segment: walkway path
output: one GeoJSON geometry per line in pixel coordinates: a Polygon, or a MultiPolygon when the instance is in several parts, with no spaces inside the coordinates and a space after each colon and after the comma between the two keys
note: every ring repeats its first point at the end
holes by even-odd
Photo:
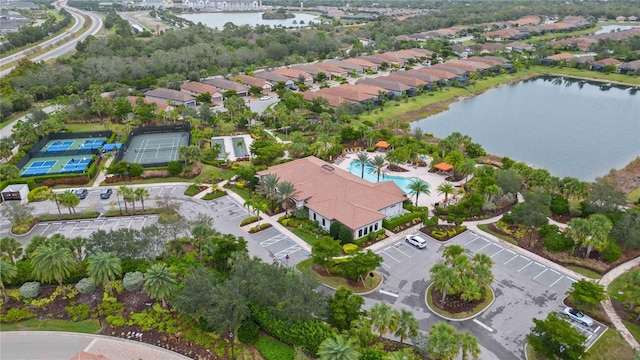
{"type": "Polygon", "coordinates": [[[190,358],[168,350],[141,342],[99,335],[62,332],[38,331],[18,331],[14,332],[0,332],[0,358],[18,360],[69,360],[81,351],[97,355],[103,355],[109,359],[143,359],[166,360],[186,360],[190,358]]]}

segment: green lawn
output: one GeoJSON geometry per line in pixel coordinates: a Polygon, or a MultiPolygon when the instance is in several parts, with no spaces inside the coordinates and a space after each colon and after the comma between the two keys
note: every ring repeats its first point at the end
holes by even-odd
{"type": "Polygon", "coordinates": [[[593,270],[574,265],[567,265],[566,267],[576,272],[577,273],[592,279],[600,279],[601,275],[593,270]]]}
{"type": "Polygon", "coordinates": [[[84,123],[80,124],[68,124],[64,127],[71,132],[83,132],[98,131],[102,131],[106,130],[104,125],[102,125],[98,123],[84,123]]]}
{"type": "Polygon", "coordinates": [[[234,192],[244,199],[245,200],[251,199],[252,197],[252,195],[249,189],[242,188],[238,188],[234,186],[227,189],[234,192]]]}
{"type": "Polygon", "coordinates": [[[616,300],[620,302],[625,302],[627,299],[627,294],[622,290],[627,281],[627,272],[617,278],[613,281],[612,281],[607,290],[609,297],[616,300]]]}
{"type": "Polygon", "coordinates": [[[201,173],[199,177],[204,180],[216,178],[217,179],[222,179],[229,180],[233,176],[233,172],[228,170],[221,169],[215,166],[211,165],[203,164],[201,173]]]}
{"type": "Polygon", "coordinates": [[[618,332],[612,329],[610,329],[605,332],[589,350],[583,360],[595,360],[632,359],[634,354],[633,350],[627,342],[622,337],[618,332]]]}
{"type": "Polygon", "coordinates": [[[298,229],[290,227],[286,227],[297,236],[313,247],[318,238],[314,235],[309,234],[298,229]]]}
{"type": "Polygon", "coordinates": [[[100,326],[98,320],[87,320],[79,322],[74,322],[62,320],[45,320],[32,319],[14,324],[4,324],[0,325],[0,331],[62,331],[83,333],[96,334],[100,331],[100,326]]]}
{"type": "Polygon", "coordinates": [[[636,340],[640,342],[640,326],[635,324],[628,321],[623,321],[625,325],[629,330],[632,334],[636,340]]]}

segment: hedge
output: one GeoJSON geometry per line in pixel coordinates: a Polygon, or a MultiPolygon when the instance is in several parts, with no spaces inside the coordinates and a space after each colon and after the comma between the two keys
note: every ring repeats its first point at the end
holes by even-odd
{"type": "Polygon", "coordinates": [[[290,347],[270,337],[260,336],[254,346],[258,349],[263,357],[267,360],[293,360],[295,355],[295,351],[290,347]]]}
{"type": "Polygon", "coordinates": [[[412,222],[415,219],[421,219],[427,214],[423,212],[412,212],[390,219],[383,219],[382,223],[384,228],[393,231],[397,228],[405,225],[412,222]]]}
{"type": "Polygon", "coordinates": [[[144,211],[138,207],[135,211],[130,207],[127,212],[122,205],[122,215],[119,209],[111,210],[107,210],[104,215],[106,217],[132,216],[135,215],[151,215],[159,214],[163,211],[158,208],[145,208],[144,211]]]}
{"type": "Polygon", "coordinates": [[[69,213],[53,214],[42,214],[37,216],[37,220],[41,222],[50,221],[66,220],[89,219],[95,219],[101,214],[97,211],[93,211],[89,212],[84,212],[68,214],[69,213]]]}
{"type": "Polygon", "coordinates": [[[459,227],[447,229],[448,230],[433,230],[430,235],[436,239],[441,240],[445,238],[451,238],[467,230],[466,226],[459,226],[459,227]]]}
{"type": "Polygon", "coordinates": [[[224,196],[228,194],[227,193],[226,191],[214,191],[216,192],[212,192],[205,194],[202,198],[202,200],[213,200],[224,196]]]}
{"type": "Polygon", "coordinates": [[[268,223],[263,223],[258,226],[252,227],[249,231],[249,233],[255,233],[271,227],[272,227],[272,224],[268,223]]]}
{"type": "Polygon", "coordinates": [[[329,325],[317,319],[313,318],[306,320],[299,320],[291,324],[283,320],[273,316],[265,309],[252,307],[252,317],[262,330],[268,334],[291,346],[299,346],[306,352],[310,354],[317,354],[319,345],[326,339],[333,336],[334,332],[329,325]]]}
{"type": "Polygon", "coordinates": [[[40,186],[35,188],[28,193],[28,198],[29,202],[38,202],[48,200],[49,197],[51,193],[52,192],[50,188],[46,186],[40,186]]]}
{"type": "Polygon", "coordinates": [[[240,226],[248,225],[249,224],[256,222],[260,219],[259,218],[258,216],[251,216],[251,217],[244,219],[241,221],[240,226]]]}
{"type": "Polygon", "coordinates": [[[381,238],[386,234],[385,229],[384,229],[379,230],[374,232],[371,232],[365,236],[362,237],[355,240],[354,241],[353,243],[359,246],[365,243],[369,242],[373,242],[381,238]]]}

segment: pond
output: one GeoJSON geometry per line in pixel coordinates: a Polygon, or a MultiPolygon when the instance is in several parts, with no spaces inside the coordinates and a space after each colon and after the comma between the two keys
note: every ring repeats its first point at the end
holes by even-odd
{"type": "Polygon", "coordinates": [[[628,30],[636,28],[640,28],[640,25],[603,25],[601,29],[595,32],[594,31],[594,35],[604,34],[607,33],[628,30]]]}
{"type": "Polygon", "coordinates": [[[607,174],[611,169],[620,169],[640,155],[640,95],[637,87],[616,87],[609,84],[594,83],[559,77],[540,77],[490,90],[483,94],[451,104],[447,111],[411,123],[412,129],[417,127],[442,139],[455,131],[471,136],[473,141],[482,145],[488,153],[524,162],[534,167],[547,169],[552,175],[560,177],[570,176],[585,181],[592,181],[607,174]]]}
{"type": "Polygon", "coordinates": [[[316,15],[301,13],[294,13],[295,18],[266,20],[262,19],[262,12],[212,12],[210,13],[200,13],[179,15],[183,18],[196,23],[201,23],[208,27],[222,30],[225,23],[230,22],[238,26],[248,25],[253,27],[257,25],[267,25],[273,27],[279,26],[290,27],[303,27],[308,25],[309,21],[319,22],[316,15]]]}

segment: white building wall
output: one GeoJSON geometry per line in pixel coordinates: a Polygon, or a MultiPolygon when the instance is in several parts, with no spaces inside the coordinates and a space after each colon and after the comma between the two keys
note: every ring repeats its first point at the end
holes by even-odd
{"type": "Polygon", "coordinates": [[[372,223],[358,229],[356,229],[353,235],[353,238],[356,239],[360,238],[369,234],[369,233],[377,231],[382,229],[382,220],[379,220],[379,221],[372,223]]]}
{"type": "Polygon", "coordinates": [[[309,210],[309,219],[313,221],[317,221],[320,226],[327,231],[329,231],[330,230],[331,222],[330,220],[325,218],[321,215],[310,209],[309,210]]]}
{"type": "Polygon", "coordinates": [[[401,215],[403,212],[402,202],[400,202],[393,205],[387,207],[380,210],[379,211],[385,215],[387,219],[395,217],[401,215]]]}

